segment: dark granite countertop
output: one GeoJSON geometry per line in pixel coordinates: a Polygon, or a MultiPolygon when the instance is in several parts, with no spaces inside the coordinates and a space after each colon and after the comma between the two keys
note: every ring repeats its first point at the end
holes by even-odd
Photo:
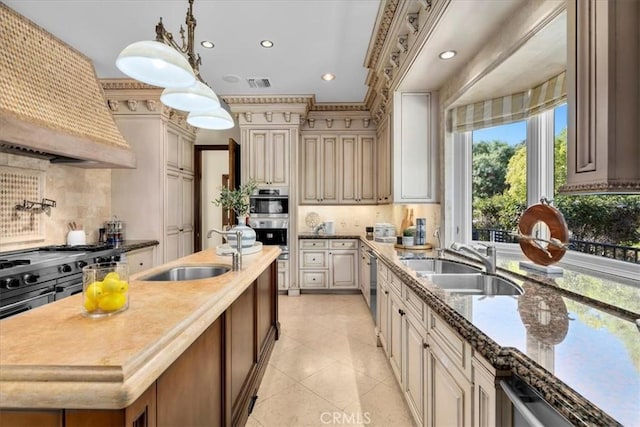
{"type": "Polygon", "coordinates": [[[156,240],[126,240],[121,243],[117,244],[116,247],[123,250],[125,252],[129,252],[135,250],[157,245],[160,243],[156,240]]]}
{"type": "Polygon", "coordinates": [[[353,233],[354,234],[330,234],[332,235],[322,233],[318,234],[308,233],[298,233],[298,239],[360,239],[361,235],[353,233]]]}
{"type": "MultiPolygon", "coordinates": [[[[362,240],[378,254],[380,259],[463,337],[470,343],[474,350],[499,369],[507,369],[518,375],[539,391],[545,399],[576,425],[640,425],[640,332],[633,321],[639,317],[637,300],[614,305],[605,303],[633,297],[637,290],[625,279],[608,278],[603,286],[596,278],[584,273],[570,271],[565,274],[561,287],[552,280],[544,280],[539,276],[528,276],[511,264],[517,260],[499,259],[499,274],[510,279],[525,291],[521,296],[490,296],[457,294],[444,291],[425,278],[418,277],[415,272],[402,264],[393,245],[362,240]],[[596,298],[583,291],[586,285],[620,295],[596,298]],[[573,287],[582,292],[570,292],[573,287]]],[[[470,264],[480,264],[448,252],[445,258],[470,264]]]]}

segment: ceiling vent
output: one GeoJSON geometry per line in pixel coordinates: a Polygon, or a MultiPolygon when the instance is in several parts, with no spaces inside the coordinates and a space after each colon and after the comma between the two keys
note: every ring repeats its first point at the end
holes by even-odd
{"type": "Polygon", "coordinates": [[[267,88],[271,87],[271,82],[270,84],[269,78],[247,78],[247,82],[250,88],[267,88]]]}

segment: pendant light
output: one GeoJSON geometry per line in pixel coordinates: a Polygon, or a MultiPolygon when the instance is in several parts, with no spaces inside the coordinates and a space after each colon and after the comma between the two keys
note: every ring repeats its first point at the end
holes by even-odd
{"type": "Polygon", "coordinates": [[[169,107],[183,111],[199,111],[216,109],[220,106],[220,102],[216,94],[205,84],[200,81],[196,81],[193,85],[185,88],[175,88],[177,87],[166,88],[162,93],[160,97],[161,102],[169,107]]]}
{"type": "Polygon", "coordinates": [[[195,127],[213,130],[220,130],[229,129],[234,127],[234,121],[230,114],[221,106],[215,109],[206,111],[197,111],[189,113],[187,117],[187,123],[195,127]]]}
{"type": "Polygon", "coordinates": [[[120,53],[116,61],[116,65],[124,74],[137,80],[154,86],[165,87],[187,87],[193,85],[196,81],[196,77],[191,66],[185,56],[170,46],[158,41],[140,41],[129,45],[120,53]]]}

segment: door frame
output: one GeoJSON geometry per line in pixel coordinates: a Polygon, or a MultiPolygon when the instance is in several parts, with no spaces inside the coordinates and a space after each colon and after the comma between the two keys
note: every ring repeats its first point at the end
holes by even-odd
{"type": "MultiPolygon", "coordinates": [[[[194,145],[194,243],[194,252],[202,251],[202,240],[201,236],[203,232],[202,227],[202,215],[201,208],[203,204],[201,199],[202,197],[201,190],[202,192],[202,153],[205,151],[230,151],[230,146],[233,144],[237,144],[233,138],[229,138],[229,144],[225,145],[218,144],[212,145],[194,145]]],[[[230,162],[229,169],[229,177],[234,176],[235,172],[235,165],[230,162]]]]}

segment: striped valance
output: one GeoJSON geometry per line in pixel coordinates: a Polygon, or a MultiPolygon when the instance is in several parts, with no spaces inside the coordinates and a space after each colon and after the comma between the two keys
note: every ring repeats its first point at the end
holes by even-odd
{"type": "Polygon", "coordinates": [[[505,96],[454,108],[453,113],[453,132],[464,132],[519,121],[566,102],[566,72],[563,72],[529,90],[505,96]]]}

